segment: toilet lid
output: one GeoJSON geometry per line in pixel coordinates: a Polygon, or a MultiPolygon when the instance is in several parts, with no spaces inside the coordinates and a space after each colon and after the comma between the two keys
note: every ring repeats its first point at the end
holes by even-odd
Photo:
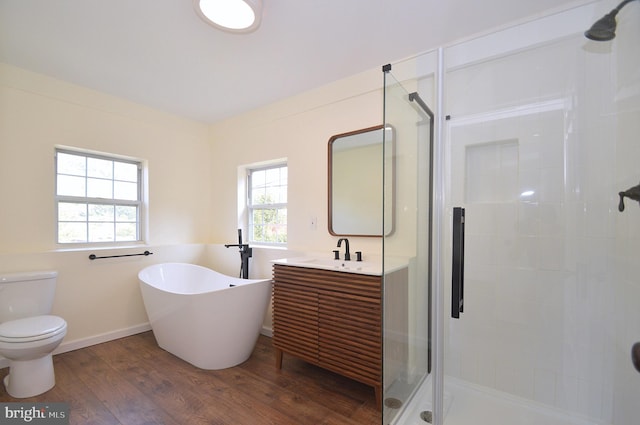
{"type": "Polygon", "coordinates": [[[6,322],[0,324],[0,341],[7,342],[26,342],[35,341],[52,337],[66,330],[66,321],[60,317],[51,315],[44,315],[14,320],[6,322]]]}

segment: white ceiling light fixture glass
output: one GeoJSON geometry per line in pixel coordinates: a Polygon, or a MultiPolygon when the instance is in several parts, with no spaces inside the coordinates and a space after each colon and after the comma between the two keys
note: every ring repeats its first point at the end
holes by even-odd
{"type": "Polygon", "coordinates": [[[217,28],[228,32],[239,33],[247,33],[256,30],[260,24],[262,11],[262,0],[193,0],[195,10],[200,17],[207,23],[217,28]]]}

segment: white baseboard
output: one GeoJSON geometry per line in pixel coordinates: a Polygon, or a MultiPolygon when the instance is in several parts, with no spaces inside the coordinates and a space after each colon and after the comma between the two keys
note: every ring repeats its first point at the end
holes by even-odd
{"type": "MultiPolygon", "coordinates": [[[[93,336],[70,341],[63,341],[57,349],[52,353],[55,355],[87,347],[140,333],[151,330],[151,325],[147,322],[142,324],[122,329],[93,336]]],[[[9,360],[0,356],[0,369],[5,368],[9,366],[9,360]]]]}
{"type": "Polygon", "coordinates": [[[273,330],[272,328],[263,326],[260,333],[268,337],[273,337],[273,330]]]}
{"type": "Polygon", "coordinates": [[[147,322],[142,324],[97,335],[71,341],[63,341],[59,347],[53,352],[54,355],[79,349],[125,337],[133,335],[151,330],[151,325],[147,322]]]}

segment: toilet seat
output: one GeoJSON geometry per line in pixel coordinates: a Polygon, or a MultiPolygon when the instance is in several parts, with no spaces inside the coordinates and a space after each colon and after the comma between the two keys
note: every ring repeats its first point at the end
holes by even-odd
{"type": "Polygon", "coordinates": [[[9,321],[0,324],[0,342],[15,343],[20,343],[37,341],[50,338],[66,331],[67,324],[65,320],[60,317],[51,315],[42,315],[9,321]]]}

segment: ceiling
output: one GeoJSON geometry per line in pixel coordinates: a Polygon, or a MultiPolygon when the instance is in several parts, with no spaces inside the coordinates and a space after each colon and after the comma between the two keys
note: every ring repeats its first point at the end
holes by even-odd
{"type": "Polygon", "coordinates": [[[577,4],[574,0],[263,0],[263,19],[258,31],[248,34],[226,34],[204,23],[194,12],[191,0],[0,0],[0,61],[191,119],[212,123],[326,84],[351,75],[397,61],[471,35],[539,14],[548,9],[559,10],[577,4]]]}

